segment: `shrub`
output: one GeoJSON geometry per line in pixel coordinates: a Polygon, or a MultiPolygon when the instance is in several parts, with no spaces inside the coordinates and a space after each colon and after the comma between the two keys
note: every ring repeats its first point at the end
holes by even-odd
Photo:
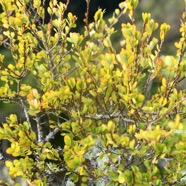
{"type": "Polygon", "coordinates": [[[150,13],[142,13],[143,24],[137,28],[135,21],[135,10],[138,4],[138,0],[128,0],[119,4],[119,8],[115,10],[112,17],[107,20],[104,19],[104,11],[99,8],[95,14],[93,22],[89,23],[88,15],[90,0],[86,0],[87,4],[87,10],[84,21],[85,25],[82,33],[75,31],[77,17],[68,11],[69,0],[65,3],[50,0],[49,6],[45,9],[45,1],[37,0],[30,1],[26,0],[0,0],[1,6],[3,11],[0,15],[1,30],[0,41],[10,52],[12,60],[6,62],[6,56],[0,53],[0,72],[1,76],[0,99],[5,103],[12,103],[20,105],[25,116],[25,121],[21,122],[15,114],[11,114],[6,120],[0,129],[0,140],[9,140],[10,146],[6,152],[16,158],[13,160],[6,160],[5,164],[9,169],[10,176],[14,178],[19,176],[27,181],[28,185],[54,185],[54,181],[64,185],[133,185],[137,186],[146,185],[184,185],[186,158],[185,159],[186,145],[185,127],[186,121],[186,98],[185,91],[177,88],[178,84],[185,79],[186,73],[185,43],[186,37],[186,12],[183,13],[180,30],[180,40],[175,43],[177,53],[176,56],[162,56],[161,50],[166,34],[171,27],[165,23],[159,26],[151,17],[150,13]],[[123,36],[119,52],[113,46],[112,36],[116,31],[114,26],[123,14],[128,14],[131,21],[121,24],[121,32],[123,36]],[[64,138],[57,145],[54,137],[60,133],[64,138]],[[153,32],[160,26],[159,38],[155,38],[153,32]],[[48,13],[50,17],[48,23],[45,18],[48,13]]]}

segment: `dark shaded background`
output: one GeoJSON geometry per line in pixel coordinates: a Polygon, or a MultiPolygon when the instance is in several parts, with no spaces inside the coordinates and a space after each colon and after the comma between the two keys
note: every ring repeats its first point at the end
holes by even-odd
{"type": "MultiPolygon", "coordinates": [[[[165,43],[163,49],[162,54],[175,54],[175,50],[174,43],[175,41],[179,40],[179,36],[180,19],[184,10],[184,0],[139,0],[139,4],[137,8],[136,15],[136,21],[139,26],[142,22],[141,21],[141,13],[143,12],[147,12],[151,13],[151,17],[160,24],[166,22],[166,23],[171,25],[171,28],[167,35],[165,43]]],[[[93,19],[94,14],[98,8],[99,7],[106,10],[105,17],[109,17],[112,16],[112,12],[117,8],[119,3],[124,1],[120,0],[91,0],[90,7],[90,11],[89,18],[90,22],[94,20],[93,19]]],[[[71,0],[71,2],[69,6],[69,11],[73,12],[78,18],[77,22],[78,28],[78,30],[82,28],[84,24],[82,20],[83,20],[85,11],[86,11],[86,4],[85,0],[71,0]]],[[[118,32],[115,37],[117,37],[113,40],[115,41],[115,45],[118,49],[119,47],[119,42],[121,38],[120,33],[118,32]]],[[[127,21],[125,20],[129,20],[127,15],[121,18],[119,23],[116,27],[119,28],[119,24],[127,21]]],[[[61,2],[65,2],[64,0],[61,2]]],[[[158,32],[155,33],[158,34],[158,32]]]]}

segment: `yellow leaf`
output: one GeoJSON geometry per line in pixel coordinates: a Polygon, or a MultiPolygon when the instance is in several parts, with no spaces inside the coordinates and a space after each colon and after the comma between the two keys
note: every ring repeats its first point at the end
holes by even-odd
{"type": "Polygon", "coordinates": [[[124,183],[125,182],[124,173],[120,173],[118,177],[118,182],[120,183],[124,183]]]}
{"type": "Polygon", "coordinates": [[[115,124],[111,121],[109,121],[107,125],[109,133],[110,132],[114,132],[115,128],[115,124]]]}
{"type": "Polygon", "coordinates": [[[135,144],[135,140],[133,139],[129,144],[129,148],[134,149],[135,144]]]}
{"type": "Polygon", "coordinates": [[[71,146],[71,138],[67,135],[65,135],[64,140],[64,141],[67,146],[71,146]]]}
{"type": "Polygon", "coordinates": [[[5,164],[7,167],[12,167],[13,165],[11,161],[6,161],[5,164]]]}

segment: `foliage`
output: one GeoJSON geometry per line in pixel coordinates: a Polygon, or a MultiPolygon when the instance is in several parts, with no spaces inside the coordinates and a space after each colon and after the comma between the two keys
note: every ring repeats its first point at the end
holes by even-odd
{"type": "Polygon", "coordinates": [[[11,114],[0,129],[0,139],[10,141],[11,145],[6,151],[16,159],[6,161],[11,177],[20,176],[27,181],[29,185],[48,185],[55,179],[62,183],[82,185],[133,185],[137,186],[146,185],[184,185],[183,181],[186,175],[182,173],[185,168],[186,137],[184,133],[186,129],[186,97],[185,90],[178,90],[177,85],[186,78],[186,60],[185,55],[186,41],[186,12],[183,13],[180,30],[180,40],[175,43],[177,53],[176,57],[172,56],[161,56],[161,48],[170,26],[164,23],[159,26],[151,17],[150,13],[142,13],[143,23],[139,29],[135,23],[135,10],[138,4],[138,0],[130,0],[122,2],[109,19],[104,21],[104,11],[99,8],[95,14],[93,22],[89,23],[88,14],[90,1],[86,0],[87,4],[87,10],[84,21],[85,25],[83,33],[78,33],[73,30],[76,26],[77,17],[68,11],[69,0],[65,3],[59,3],[55,0],[50,0],[49,7],[45,8],[45,1],[37,0],[30,1],[26,0],[0,0],[3,11],[0,15],[0,24],[1,28],[0,43],[10,51],[13,61],[5,62],[6,57],[0,53],[0,72],[1,76],[0,99],[6,103],[13,103],[21,106],[25,115],[25,122],[20,122],[16,115],[11,114]],[[123,36],[120,51],[116,51],[112,45],[112,36],[116,31],[114,27],[120,17],[128,12],[130,22],[120,24],[123,36]],[[52,139],[59,133],[65,137],[58,147],[52,139]],[[154,38],[153,33],[160,26],[159,38],[154,38]],[[48,23],[45,18],[46,14],[51,15],[48,23]],[[163,167],[160,161],[165,161],[163,167]]]}

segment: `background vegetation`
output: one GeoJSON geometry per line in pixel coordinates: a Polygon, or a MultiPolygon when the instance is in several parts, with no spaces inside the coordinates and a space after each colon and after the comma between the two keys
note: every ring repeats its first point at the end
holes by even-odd
{"type": "MultiPolygon", "coordinates": [[[[185,79],[185,40],[186,34],[185,11],[181,17],[181,22],[171,32],[170,27],[156,11],[157,3],[153,5],[152,15],[148,13],[142,13],[142,9],[137,9],[139,2],[139,7],[152,6],[149,2],[133,0],[121,2],[111,16],[102,9],[95,10],[90,7],[96,7],[96,1],[85,1],[85,16],[80,12],[79,19],[73,14],[77,6],[84,7],[80,2],[76,5],[70,2],[60,3],[55,0],[48,2],[36,0],[30,1],[0,0],[2,11],[0,15],[1,31],[0,40],[3,47],[0,57],[1,71],[0,69],[1,79],[0,96],[3,103],[9,106],[10,116],[5,111],[0,132],[0,138],[3,142],[2,147],[5,147],[5,142],[10,141],[8,149],[2,148],[1,158],[9,169],[10,176],[14,179],[21,178],[29,185],[119,185],[184,185],[185,176],[185,133],[186,129],[185,110],[186,101],[185,88],[180,85],[185,79]],[[19,113],[13,111],[13,104],[18,109],[19,113]],[[163,48],[167,36],[171,38],[163,48]],[[158,23],[153,18],[162,18],[158,23]],[[175,46],[172,38],[176,39],[175,46]],[[175,34],[177,29],[180,34],[175,34]]],[[[16,180],[8,181],[2,180],[2,184],[15,184],[16,180]]],[[[170,3],[162,7],[161,11],[165,13],[170,3]]],[[[112,6],[112,1],[99,6],[112,6]]],[[[169,18],[168,23],[171,19],[177,23],[179,19],[169,18]]]]}

